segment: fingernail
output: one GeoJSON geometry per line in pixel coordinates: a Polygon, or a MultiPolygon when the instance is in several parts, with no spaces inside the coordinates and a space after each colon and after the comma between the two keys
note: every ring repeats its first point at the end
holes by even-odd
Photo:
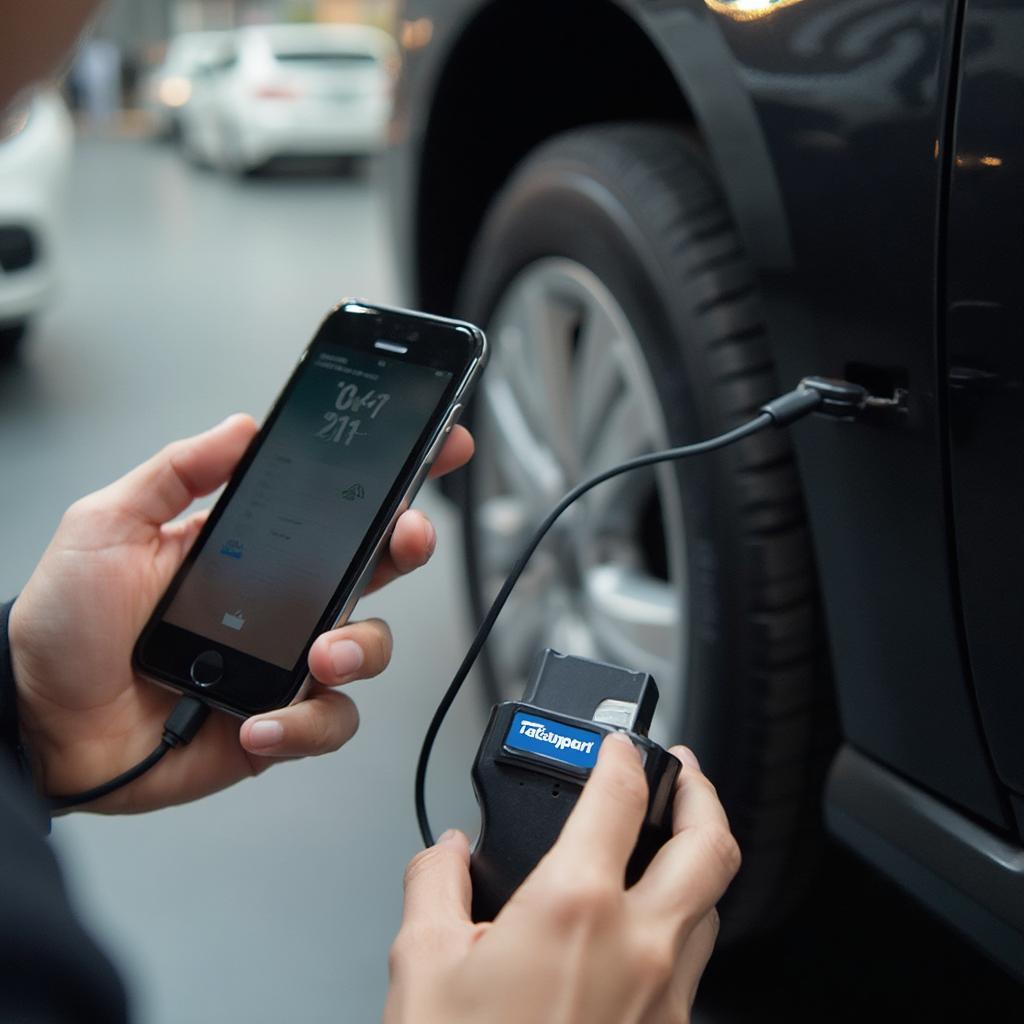
{"type": "Polygon", "coordinates": [[[605,742],[609,741],[628,744],[632,746],[631,740],[623,733],[619,731],[612,731],[605,736],[605,742]]]}
{"type": "Polygon", "coordinates": [[[458,838],[460,834],[458,830],[453,828],[450,828],[441,835],[438,840],[438,844],[442,844],[452,842],[458,838]]]}
{"type": "Polygon", "coordinates": [[[606,735],[603,742],[610,742],[618,744],[625,744],[639,759],[639,753],[629,737],[624,733],[616,731],[606,735]]]}
{"type": "Polygon", "coordinates": [[[350,639],[335,641],[330,647],[330,656],[332,668],[336,676],[344,677],[358,670],[364,661],[364,653],[359,644],[350,639]]]}
{"type": "Polygon", "coordinates": [[[695,754],[688,747],[680,746],[678,757],[684,766],[693,770],[700,771],[700,764],[695,754]]]}
{"type": "Polygon", "coordinates": [[[436,543],[436,532],[434,527],[430,520],[425,516],[423,516],[424,531],[426,540],[428,553],[433,553],[436,543]]]}
{"type": "Polygon", "coordinates": [[[259,748],[266,748],[276,745],[283,739],[284,729],[280,722],[273,720],[267,720],[254,723],[251,727],[249,733],[249,746],[259,748]]]}

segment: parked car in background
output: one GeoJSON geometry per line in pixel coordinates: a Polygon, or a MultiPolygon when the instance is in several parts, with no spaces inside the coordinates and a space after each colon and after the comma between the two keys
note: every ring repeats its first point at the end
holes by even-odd
{"type": "Polygon", "coordinates": [[[73,141],[72,123],[63,100],[53,91],[43,91],[36,93],[23,111],[12,119],[6,135],[0,136],[0,356],[8,355],[22,339],[32,318],[46,307],[54,290],[63,225],[64,201],[70,166],[73,141]]]}
{"type": "Polygon", "coordinates": [[[183,140],[187,151],[195,160],[238,173],[254,171],[277,156],[365,157],[377,153],[385,143],[397,53],[393,39],[381,30],[361,25],[302,25],[259,26],[241,29],[234,35],[232,52],[200,77],[191,103],[183,111],[183,140]]]}
{"type": "Polygon", "coordinates": [[[529,662],[545,644],[654,673],[661,691],[661,735],[691,743],[721,793],[745,861],[722,909],[723,939],[770,929],[796,902],[825,828],[1018,975],[1024,975],[1024,353],[1024,133],[1024,19],[1018,5],[938,0],[495,0],[407,0],[399,9],[405,50],[393,121],[392,196],[408,302],[437,313],[462,315],[487,329],[494,353],[473,414],[479,450],[461,486],[469,587],[480,614],[542,514],[578,479],[637,454],[722,433],[809,373],[847,378],[900,403],[868,424],[815,421],[753,438],[709,458],[624,476],[592,492],[534,559],[484,655],[493,695],[518,698],[529,662]]]}
{"type": "Polygon", "coordinates": [[[197,75],[205,68],[223,61],[231,46],[231,34],[223,31],[183,32],[169,42],[163,62],[152,71],[147,78],[143,91],[144,106],[152,118],[154,134],[163,137],[176,137],[179,133],[182,113],[192,98],[197,75]]]}

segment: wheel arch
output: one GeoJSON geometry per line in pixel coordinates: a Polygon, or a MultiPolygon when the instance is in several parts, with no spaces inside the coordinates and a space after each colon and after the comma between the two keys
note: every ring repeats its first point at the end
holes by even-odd
{"type": "Polygon", "coordinates": [[[608,120],[657,120],[675,123],[686,131],[697,131],[692,109],[649,29],[615,0],[573,0],[555,5],[535,5],[535,17],[524,16],[524,0],[498,0],[481,8],[463,27],[446,54],[430,100],[414,190],[414,287],[421,307],[451,313],[469,252],[491,199],[523,157],[546,139],[574,127],[608,120]],[[565,49],[579,43],[579,26],[586,19],[587,58],[573,61],[567,75],[565,49]],[[528,74],[523,74],[524,54],[528,54],[528,74]],[[544,32],[536,31],[543,18],[544,32]]]}
{"type": "Polygon", "coordinates": [[[413,280],[419,305],[442,312],[453,311],[466,260],[489,202],[521,159],[533,148],[557,133],[589,123],[613,120],[657,120],[673,123],[697,138],[708,149],[752,263],[761,270],[787,267],[793,261],[788,226],[775,169],[752,95],[737,74],[737,63],[713,15],[700,2],[650,7],[627,0],[565,0],[556,6],[538,0],[527,8],[528,0],[492,0],[467,19],[446,51],[430,97],[414,185],[413,280]],[[579,44],[579,26],[586,20],[586,58],[574,60],[566,77],[566,50],[579,44]],[[523,76],[523,54],[529,54],[528,75],[523,76]]]}

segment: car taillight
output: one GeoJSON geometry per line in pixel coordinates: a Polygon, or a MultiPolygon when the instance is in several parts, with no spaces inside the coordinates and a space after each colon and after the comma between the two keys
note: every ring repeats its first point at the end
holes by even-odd
{"type": "Polygon", "coordinates": [[[254,97],[261,99],[284,100],[294,100],[300,97],[300,91],[296,88],[287,84],[277,83],[269,83],[258,87],[254,91],[254,97]]]}

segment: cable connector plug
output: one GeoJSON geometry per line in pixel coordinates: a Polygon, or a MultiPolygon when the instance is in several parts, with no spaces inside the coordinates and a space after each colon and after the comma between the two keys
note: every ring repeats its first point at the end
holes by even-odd
{"type": "Polygon", "coordinates": [[[865,387],[845,380],[814,376],[802,378],[797,390],[813,392],[820,396],[820,403],[815,411],[836,418],[852,420],[858,417],[871,403],[871,395],[865,387]]]}
{"type": "Polygon", "coordinates": [[[210,707],[194,697],[182,696],[177,702],[164,724],[162,741],[172,748],[188,744],[194,737],[210,713],[210,707]]]}
{"type": "Polygon", "coordinates": [[[770,417],[773,427],[784,427],[819,409],[823,402],[823,395],[815,389],[804,387],[803,381],[796,389],[778,397],[760,407],[759,412],[770,417]]]}
{"type": "Polygon", "coordinates": [[[802,379],[796,389],[781,396],[762,406],[759,411],[770,416],[775,427],[786,426],[813,412],[838,419],[850,421],[858,419],[866,412],[906,411],[907,391],[898,387],[890,398],[873,395],[863,386],[846,380],[814,376],[809,376],[802,379]]]}

